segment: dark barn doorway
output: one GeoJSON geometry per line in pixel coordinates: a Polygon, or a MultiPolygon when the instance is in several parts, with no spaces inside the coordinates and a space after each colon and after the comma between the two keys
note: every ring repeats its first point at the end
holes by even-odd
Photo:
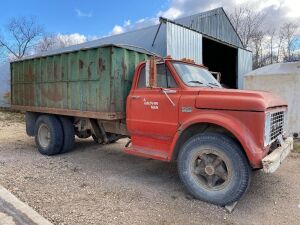
{"type": "Polygon", "coordinates": [[[210,71],[217,72],[221,72],[221,83],[224,87],[233,88],[237,88],[238,81],[237,74],[237,56],[238,50],[234,48],[209,39],[204,37],[203,38],[203,62],[204,66],[208,67],[210,71]]]}

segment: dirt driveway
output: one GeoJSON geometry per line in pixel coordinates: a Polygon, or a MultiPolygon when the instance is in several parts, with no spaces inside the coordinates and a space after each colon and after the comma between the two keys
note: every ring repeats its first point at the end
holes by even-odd
{"type": "Polygon", "coordinates": [[[123,141],[106,146],[95,145],[92,140],[77,140],[76,148],[72,153],[50,157],[40,155],[35,148],[34,140],[26,136],[22,116],[0,112],[0,183],[23,201],[27,203],[43,216],[55,224],[212,224],[299,224],[300,218],[300,153],[292,153],[280,169],[273,174],[266,175],[259,171],[254,174],[250,189],[238,204],[234,212],[230,215],[222,208],[192,199],[186,194],[177,174],[176,165],[127,155],[122,152],[123,141]]]}

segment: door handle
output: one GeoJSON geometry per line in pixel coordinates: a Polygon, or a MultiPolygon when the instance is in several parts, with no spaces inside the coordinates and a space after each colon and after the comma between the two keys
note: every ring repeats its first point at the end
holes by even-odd
{"type": "Polygon", "coordinates": [[[131,96],[132,99],[139,99],[141,97],[139,96],[131,96]]]}
{"type": "Polygon", "coordinates": [[[178,92],[176,90],[168,89],[162,89],[162,92],[166,94],[174,94],[178,92]]]}

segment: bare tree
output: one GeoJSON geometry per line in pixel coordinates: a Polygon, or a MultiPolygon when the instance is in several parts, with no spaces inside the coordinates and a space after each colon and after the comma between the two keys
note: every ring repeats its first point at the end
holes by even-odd
{"type": "Polygon", "coordinates": [[[54,35],[50,34],[52,35],[47,35],[41,38],[37,43],[35,47],[35,51],[36,53],[43,52],[48,50],[53,49],[53,47],[56,43],[56,39],[54,35]]]}
{"type": "Polygon", "coordinates": [[[43,30],[41,26],[37,24],[36,20],[31,17],[20,17],[18,18],[12,18],[9,22],[6,27],[6,35],[0,36],[0,47],[2,47],[10,54],[15,58],[19,59],[23,57],[27,54],[29,50],[34,44],[43,34],[43,30]]]}
{"type": "Polygon", "coordinates": [[[292,49],[295,39],[295,34],[298,28],[299,27],[295,24],[290,22],[282,25],[280,29],[280,37],[283,42],[284,42],[284,46],[281,47],[283,47],[284,55],[285,60],[290,61],[292,58],[292,53],[293,49],[292,49]]]}
{"type": "Polygon", "coordinates": [[[231,21],[231,22],[235,29],[238,34],[239,34],[241,27],[242,22],[245,9],[241,7],[237,8],[235,8],[233,12],[230,13],[229,17],[231,21]]]}
{"type": "Polygon", "coordinates": [[[35,48],[35,50],[37,53],[53,49],[68,47],[69,46],[79,44],[84,42],[87,41],[86,37],[83,35],[75,33],[76,34],[61,34],[44,36],[43,38],[39,40],[35,48]]]}
{"type": "Polygon", "coordinates": [[[235,29],[239,35],[245,47],[248,48],[251,42],[251,39],[255,36],[261,31],[262,26],[264,22],[265,16],[262,12],[257,12],[248,6],[246,5],[235,8],[233,12],[229,14],[229,17],[235,29]]]}
{"type": "Polygon", "coordinates": [[[296,24],[290,22],[282,25],[278,31],[277,31],[275,27],[270,29],[266,32],[264,21],[268,15],[262,13],[257,11],[246,5],[236,8],[228,15],[233,25],[240,37],[245,47],[249,49],[253,52],[253,67],[256,68],[276,62],[289,61],[294,60],[300,57],[295,52],[295,48],[296,40],[295,35],[298,28],[296,24]]]}
{"type": "Polygon", "coordinates": [[[269,30],[268,29],[267,34],[269,38],[269,46],[268,44],[269,48],[270,60],[270,64],[273,64],[274,56],[274,43],[276,36],[277,32],[276,34],[276,30],[277,29],[273,28],[269,30]]]}
{"type": "Polygon", "coordinates": [[[276,62],[279,63],[282,59],[284,56],[283,57],[284,53],[284,49],[283,45],[284,39],[284,33],[283,35],[281,28],[278,35],[277,48],[277,55],[276,59],[277,58],[276,62]]]}
{"type": "Polygon", "coordinates": [[[261,31],[260,31],[256,33],[251,37],[251,39],[253,46],[253,53],[254,51],[253,59],[254,57],[253,66],[254,68],[258,68],[262,66],[263,66],[262,60],[263,56],[263,43],[265,35],[265,33],[261,31]]]}

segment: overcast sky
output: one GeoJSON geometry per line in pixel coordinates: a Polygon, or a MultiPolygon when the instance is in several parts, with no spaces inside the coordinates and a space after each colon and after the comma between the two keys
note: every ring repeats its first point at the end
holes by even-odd
{"type": "MultiPolygon", "coordinates": [[[[205,11],[213,9],[217,7],[222,7],[229,13],[234,10],[234,8],[246,5],[252,8],[256,11],[261,12],[265,14],[265,21],[268,27],[272,26],[276,27],[286,22],[294,22],[300,26],[300,0],[209,0],[169,0],[167,4],[167,8],[163,10],[157,10],[155,17],[149,18],[150,17],[143,18],[133,23],[131,22],[131,26],[128,26],[125,20],[123,24],[121,23],[115,26],[112,33],[123,32],[134,27],[141,26],[140,20],[144,23],[150,23],[157,22],[157,17],[161,16],[166,17],[170,19],[176,19],[176,18],[194,14],[205,11]]],[[[130,18],[126,21],[131,21],[130,18]]]]}
{"type": "Polygon", "coordinates": [[[197,13],[212,9],[218,7],[223,7],[228,12],[242,4],[247,4],[257,11],[265,12],[267,26],[280,26],[283,22],[292,21],[300,26],[300,0],[130,0],[126,1],[122,0],[111,0],[107,1],[89,0],[54,0],[44,1],[41,5],[41,1],[33,0],[14,0],[12,1],[1,1],[1,8],[6,10],[1,11],[0,16],[0,29],[4,26],[11,17],[22,16],[35,16],[48,32],[73,35],[72,38],[83,41],[113,34],[116,34],[150,25],[158,22],[158,17],[161,16],[172,19],[197,13]]]}

